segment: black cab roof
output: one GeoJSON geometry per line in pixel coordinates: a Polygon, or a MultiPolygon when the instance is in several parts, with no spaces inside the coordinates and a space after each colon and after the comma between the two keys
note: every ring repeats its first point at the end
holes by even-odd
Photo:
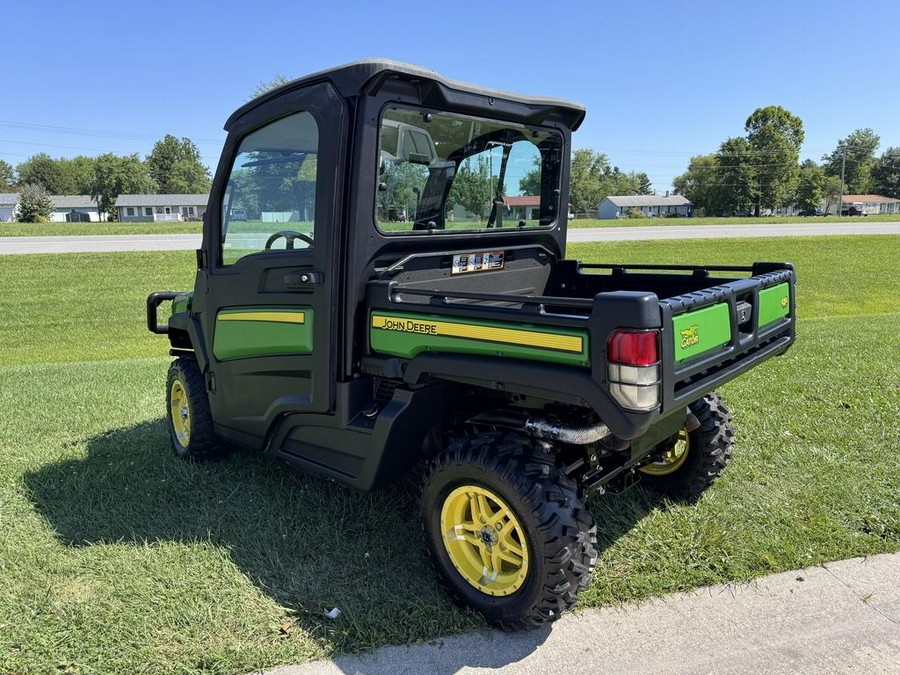
{"type": "MultiPolygon", "coordinates": [[[[519,111],[525,106],[529,111],[523,120],[538,124],[547,120],[553,120],[564,125],[573,131],[579,127],[585,116],[585,108],[578,103],[551,97],[530,97],[444,78],[432,70],[396,61],[383,59],[356,61],[301,77],[267,92],[243,105],[228,118],[224,129],[229,130],[237,119],[259,106],[290,91],[315,83],[326,81],[331,83],[344,98],[361,95],[373,95],[397,81],[418,85],[423,91],[422,99],[427,102],[431,98],[438,105],[450,105],[474,96],[481,100],[487,99],[492,106],[497,102],[506,102],[519,111]]],[[[497,106],[501,110],[508,106],[497,106]]]]}

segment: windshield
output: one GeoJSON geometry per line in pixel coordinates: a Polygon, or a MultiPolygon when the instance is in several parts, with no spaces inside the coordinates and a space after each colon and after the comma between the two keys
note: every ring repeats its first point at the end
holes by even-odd
{"type": "Polygon", "coordinates": [[[446,113],[436,113],[400,108],[388,108],[383,116],[380,129],[379,166],[375,210],[378,229],[389,234],[434,230],[479,230],[549,226],[557,220],[561,136],[552,130],[446,113]]]}

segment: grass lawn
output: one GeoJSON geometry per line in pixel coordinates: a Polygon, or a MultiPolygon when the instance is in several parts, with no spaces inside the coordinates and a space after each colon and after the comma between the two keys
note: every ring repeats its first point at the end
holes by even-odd
{"type": "Polygon", "coordinates": [[[747,224],[807,224],[812,225],[824,223],[853,223],[864,224],[869,221],[876,222],[900,222],[900,215],[879,215],[863,217],[841,216],[809,217],[782,217],[766,216],[758,218],[750,217],[706,217],[684,218],[627,218],[606,220],[594,219],[577,219],[569,221],[569,227],[579,228],[610,227],[676,226],[698,226],[717,225],[721,226],[747,224]]]}
{"type": "MultiPolygon", "coordinates": [[[[0,329],[0,629],[0,673],[237,672],[394,643],[406,643],[484,626],[476,616],[453,607],[428,571],[415,510],[414,477],[367,496],[241,452],[215,465],[190,466],[172,457],[162,419],[167,342],[144,331],[143,300],[149,290],[188,288],[192,282],[192,252],[9,256],[0,267],[5,313],[0,329]],[[343,611],[336,621],[323,617],[335,605],[343,611]]],[[[746,580],[762,574],[846,557],[900,550],[900,363],[900,278],[890,271],[900,236],[845,237],[572,245],[570,256],[600,262],[740,262],[785,258],[798,264],[799,341],[789,354],[764,364],[722,389],[738,430],[737,450],[725,477],[693,505],[656,500],[640,488],[592,499],[591,507],[600,525],[601,557],[581,607],[607,605],[710,583],[746,580]]]]}
{"type": "MultiPolygon", "coordinates": [[[[203,225],[199,222],[182,222],[178,223],[55,223],[43,224],[21,223],[0,223],[0,237],[15,236],[110,235],[200,233],[203,225]]],[[[576,219],[568,222],[570,228],[670,226],[687,226],[802,223],[811,225],[819,223],[864,223],[868,221],[889,222],[900,222],[900,214],[868,217],[811,217],[713,218],[647,218],[606,220],[592,219],[576,219]]],[[[406,231],[411,228],[411,223],[397,223],[381,222],[377,225],[385,232],[406,231]]],[[[476,229],[484,224],[456,222],[452,224],[452,229],[476,229]]],[[[261,223],[261,230],[267,233],[271,232],[272,223],[261,223]]],[[[255,231],[249,225],[234,228],[244,231],[255,231]]],[[[516,223],[506,220],[505,227],[512,227],[516,223]]],[[[305,232],[310,231],[307,226],[298,229],[305,232]]]]}
{"type": "Polygon", "coordinates": [[[158,234],[202,233],[202,222],[136,223],[101,222],[103,223],[0,223],[0,237],[21,236],[61,236],[158,234]]]}

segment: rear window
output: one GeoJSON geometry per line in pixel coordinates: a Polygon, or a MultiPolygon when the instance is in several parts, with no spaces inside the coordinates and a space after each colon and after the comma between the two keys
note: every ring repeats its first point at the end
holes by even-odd
{"type": "Polygon", "coordinates": [[[432,230],[475,231],[496,229],[549,227],[557,220],[559,204],[559,171],[562,137],[553,130],[447,113],[392,107],[385,111],[380,124],[378,182],[376,188],[375,218],[378,229],[385,234],[405,234],[432,230]]]}

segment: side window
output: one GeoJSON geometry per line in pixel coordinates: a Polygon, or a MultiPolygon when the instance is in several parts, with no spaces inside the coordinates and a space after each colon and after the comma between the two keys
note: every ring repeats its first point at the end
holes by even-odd
{"type": "Polygon", "coordinates": [[[311,248],[315,235],[315,213],[318,131],[314,118],[307,112],[300,112],[281,119],[253,132],[243,139],[234,160],[221,206],[222,238],[222,265],[230,265],[246,255],[274,250],[311,248]]]}

